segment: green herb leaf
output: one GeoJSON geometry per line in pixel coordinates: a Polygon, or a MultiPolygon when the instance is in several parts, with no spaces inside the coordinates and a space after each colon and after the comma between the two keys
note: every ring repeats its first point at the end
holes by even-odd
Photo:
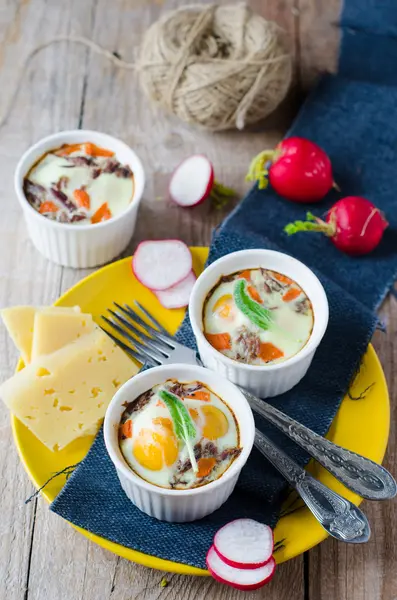
{"type": "Polygon", "coordinates": [[[160,587],[164,588],[167,587],[169,582],[168,581],[165,577],[163,577],[160,582],[160,587]]]}
{"type": "Polygon", "coordinates": [[[198,471],[198,466],[194,454],[194,450],[191,442],[196,436],[196,429],[193,421],[186,407],[183,402],[179,397],[165,389],[162,389],[157,393],[166,405],[170,413],[174,425],[176,437],[185,442],[194,473],[198,471]]]}
{"type": "Polygon", "coordinates": [[[263,307],[249,296],[246,290],[246,282],[243,278],[236,281],[234,289],[234,300],[237,307],[249,320],[263,330],[268,330],[273,322],[273,316],[270,310],[263,307]]]}

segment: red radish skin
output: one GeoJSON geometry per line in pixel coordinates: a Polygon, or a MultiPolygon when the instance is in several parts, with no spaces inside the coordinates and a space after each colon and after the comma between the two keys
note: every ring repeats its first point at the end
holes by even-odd
{"type": "Polygon", "coordinates": [[[212,545],[207,554],[206,561],[207,567],[214,579],[221,583],[225,584],[242,591],[252,591],[262,587],[271,580],[275,572],[276,564],[272,557],[263,567],[252,569],[238,569],[224,563],[215,550],[212,545]]]}
{"type": "Polygon", "coordinates": [[[189,303],[190,295],[197,278],[192,270],[184,280],[172,287],[162,291],[155,292],[155,294],[162,306],[168,309],[174,309],[186,307],[189,303]]]}
{"type": "Polygon", "coordinates": [[[136,249],[132,262],[132,269],[135,276],[139,282],[146,287],[153,291],[162,291],[176,285],[187,277],[192,269],[192,257],[189,249],[183,241],[173,239],[168,240],[153,240],[141,242],[136,249]]]}
{"type": "Polygon", "coordinates": [[[240,569],[254,569],[265,565],[271,558],[273,553],[274,543],[273,531],[269,526],[250,519],[237,519],[227,524],[218,531],[215,535],[213,544],[216,552],[225,563],[233,567],[240,569]]]}
{"type": "Polygon", "coordinates": [[[307,139],[299,137],[291,137],[283,140],[279,143],[274,151],[264,151],[252,160],[247,177],[249,181],[258,181],[260,189],[265,188],[268,180],[273,188],[280,196],[297,203],[314,203],[320,201],[335,185],[333,179],[331,162],[327,154],[315,143],[307,139]],[[268,161],[272,163],[267,169],[268,161]]]}
{"type": "Polygon", "coordinates": [[[307,212],[307,221],[297,221],[288,225],[284,228],[288,235],[303,231],[315,231],[324,233],[339,250],[351,256],[360,256],[372,252],[379,244],[388,225],[386,219],[375,205],[365,198],[357,196],[348,196],[335,203],[327,214],[325,221],[307,212]]]}
{"type": "Polygon", "coordinates": [[[169,195],[172,201],[178,205],[185,208],[191,208],[204,202],[207,198],[211,197],[215,206],[220,208],[227,202],[229,198],[236,196],[235,191],[215,181],[214,170],[213,166],[207,157],[201,154],[196,154],[187,158],[178,165],[171,177],[169,188],[169,195]]]}

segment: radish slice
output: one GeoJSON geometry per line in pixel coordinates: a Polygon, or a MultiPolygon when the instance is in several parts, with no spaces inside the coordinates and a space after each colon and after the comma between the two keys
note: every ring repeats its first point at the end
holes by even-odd
{"type": "Polygon", "coordinates": [[[189,249],[181,240],[157,240],[141,242],[138,246],[132,261],[132,269],[137,279],[145,286],[154,291],[165,290],[184,280],[189,274],[192,269],[192,257],[189,249]]]}
{"type": "Polygon", "coordinates": [[[268,526],[251,519],[243,518],[232,521],[220,529],[216,534],[214,538],[214,546],[217,553],[226,564],[241,569],[248,569],[260,567],[266,564],[270,559],[272,555],[274,542],[272,529],[268,526]]]}
{"type": "Polygon", "coordinates": [[[202,155],[193,155],[184,160],[176,169],[172,175],[169,187],[169,193],[172,200],[177,204],[184,207],[191,207],[199,204],[205,201],[211,193],[214,181],[214,170],[212,165],[206,156],[202,155]]]}
{"type": "Polygon", "coordinates": [[[276,564],[272,557],[263,567],[252,569],[238,569],[227,564],[220,558],[213,545],[207,553],[206,561],[207,566],[212,576],[218,581],[243,591],[249,591],[257,589],[269,582],[274,575],[276,564]]]}
{"type": "Polygon", "coordinates": [[[163,306],[168,309],[182,308],[188,305],[191,292],[197,278],[192,270],[185,279],[174,286],[162,291],[156,291],[155,294],[158,299],[163,306]]]}

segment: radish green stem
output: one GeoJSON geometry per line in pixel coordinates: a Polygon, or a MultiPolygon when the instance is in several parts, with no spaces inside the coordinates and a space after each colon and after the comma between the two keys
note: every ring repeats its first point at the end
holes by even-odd
{"type": "Polygon", "coordinates": [[[235,190],[224,185],[220,183],[215,180],[211,191],[210,196],[213,201],[213,205],[218,209],[222,208],[226,205],[230,198],[233,198],[237,196],[237,194],[235,190]]]}
{"type": "Polygon", "coordinates": [[[268,173],[268,169],[266,168],[267,162],[273,160],[276,152],[269,150],[265,150],[260,153],[254,157],[249,166],[248,172],[246,176],[246,181],[258,181],[258,185],[259,189],[265,189],[268,185],[268,181],[267,177],[268,173]]]}
{"type": "Polygon", "coordinates": [[[330,237],[332,237],[335,233],[335,227],[333,223],[327,223],[314,215],[310,211],[306,215],[306,221],[298,220],[292,223],[287,224],[284,228],[284,230],[288,235],[292,235],[299,232],[312,231],[321,232],[330,237]]]}

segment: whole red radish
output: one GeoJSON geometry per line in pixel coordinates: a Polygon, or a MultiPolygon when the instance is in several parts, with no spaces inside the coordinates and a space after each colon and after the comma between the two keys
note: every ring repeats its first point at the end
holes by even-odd
{"type": "Polygon", "coordinates": [[[294,234],[301,231],[319,231],[328,236],[338,249],[352,256],[358,256],[367,254],[374,250],[378,245],[388,224],[384,216],[375,205],[365,198],[357,196],[348,196],[335,203],[327,214],[325,221],[307,212],[307,221],[297,221],[287,225],[284,229],[288,235],[294,234]]]}
{"type": "Polygon", "coordinates": [[[277,145],[274,151],[264,151],[256,156],[251,163],[246,180],[259,182],[259,189],[264,189],[269,181],[275,191],[280,195],[292,201],[302,203],[313,203],[321,200],[329,191],[332,187],[336,187],[333,179],[331,162],[327,154],[316,143],[301,137],[291,137],[283,140],[277,145]]]}
{"type": "Polygon", "coordinates": [[[236,197],[236,191],[221,184],[215,180],[214,167],[207,157],[203,155],[197,154],[186,158],[181,162],[172,174],[169,186],[169,194],[172,200],[177,204],[185,208],[189,208],[200,204],[210,197],[211,197],[216,208],[221,208],[232,197],[236,197]]]}

